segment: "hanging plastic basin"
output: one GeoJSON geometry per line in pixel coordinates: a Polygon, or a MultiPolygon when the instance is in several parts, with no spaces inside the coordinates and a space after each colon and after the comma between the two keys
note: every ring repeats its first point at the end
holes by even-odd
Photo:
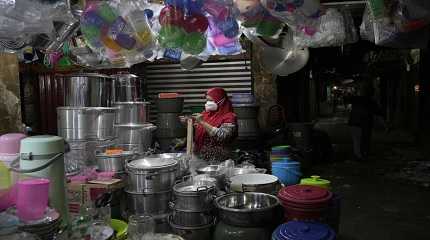
{"type": "Polygon", "coordinates": [[[128,224],[125,222],[121,220],[113,219],[111,219],[111,225],[112,229],[114,229],[116,233],[115,238],[117,240],[123,240],[127,238],[128,224]]]}
{"type": "Polygon", "coordinates": [[[296,167],[297,166],[287,167],[281,167],[273,166],[272,164],[272,175],[276,176],[281,182],[282,183],[287,186],[297,184],[300,180],[301,175],[302,175],[300,171],[300,166],[296,167]]]}

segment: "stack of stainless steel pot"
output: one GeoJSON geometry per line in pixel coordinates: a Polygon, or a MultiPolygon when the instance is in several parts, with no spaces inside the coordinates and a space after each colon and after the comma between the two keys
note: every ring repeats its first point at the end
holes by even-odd
{"type": "Polygon", "coordinates": [[[182,182],[178,183],[173,187],[174,201],[170,204],[173,212],[169,219],[170,226],[175,233],[182,236],[187,239],[189,239],[191,234],[191,239],[211,239],[211,231],[215,221],[213,201],[216,195],[216,184],[212,181],[204,181],[203,179],[196,181],[191,178],[182,182]]]}
{"type": "Polygon", "coordinates": [[[119,75],[114,75],[115,81],[114,93],[115,99],[114,105],[117,110],[115,125],[115,129],[117,138],[117,143],[127,150],[136,152],[140,154],[143,154],[149,150],[152,145],[153,139],[153,132],[156,128],[153,124],[149,123],[149,102],[142,101],[141,88],[141,81],[136,75],[128,74],[117,74],[119,75]]]}
{"type": "Polygon", "coordinates": [[[95,165],[93,158],[95,149],[99,145],[106,145],[106,142],[111,142],[115,137],[114,127],[116,108],[111,107],[112,98],[112,78],[101,74],[83,73],[82,74],[62,75],[55,76],[58,80],[63,82],[64,90],[64,100],[65,106],[57,108],[57,117],[58,135],[64,138],[68,142],[70,151],[65,153],[65,165],[66,173],[71,174],[79,172],[84,166],[95,165]],[[89,144],[89,142],[95,142],[95,144],[89,144]]]}
{"type": "Polygon", "coordinates": [[[131,161],[126,164],[126,171],[128,175],[128,185],[126,188],[128,203],[128,214],[155,215],[164,214],[168,212],[172,194],[172,188],[175,182],[177,170],[179,166],[177,161],[171,158],[156,158],[147,157],[131,161]]]}
{"type": "Polygon", "coordinates": [[[185,126],[180,121],[179,116],[183,110],[183,105],[184,99],[181,97],[174,98],[159,98],[157,101],[157,124],[158,128],[156,134],[160,147],[164,151],[172,151],[173,140],[177,138],[181,138],[186,136],[186,130],[185,126]]]}
{"type": "Polygon", "coordinates": [[[258,115],[258,111],[259,107],[253,104],[235,104],[234,107],[234,112],[236,113],[238,121],[238,139],[241,140],[245,140],[254,139],[258,138],[259,134],[258,115]]]}
{"type": "Polygon", "coordinates": [[[215,240],[231,239],[240,240],[252,240],[269,239],[273,230],[282,220],[282,216],[281,207],[278,199],[272,195],[261,193],[250,192],[248,193],[230,193],[216,198],[214,202],[216,207],[218,208],[220,221],[217,225],[213,238],[215,240]]]}

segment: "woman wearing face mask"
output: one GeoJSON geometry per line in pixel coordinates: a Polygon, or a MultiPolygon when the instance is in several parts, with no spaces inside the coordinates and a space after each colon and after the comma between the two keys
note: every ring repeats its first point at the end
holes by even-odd
{"type": "Polygon", "coordinates": [[[195,146],[195,152],[203,159],[215,163],[229,159],[230,155],[230,152],[227,146],[237,135],[237,119],[236,115],[233,111],[232,105],[224,89],[220,88],[212,88],[207,91],[206,97],[207,101],[205,105],[205,112],[194,117],[197,124],[195,131],[195,136],[194,140],[195,146]]]}

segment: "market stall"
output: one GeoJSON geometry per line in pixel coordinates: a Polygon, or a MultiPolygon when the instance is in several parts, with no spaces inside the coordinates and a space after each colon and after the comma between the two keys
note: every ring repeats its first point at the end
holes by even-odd
{"type": "MultiPolygon", "coordinates": [[[[393,1],[392,5],[379,0],[322,3],[318,0],[286,1],[262,0],[167,0],[162,3],[131,0],[93,1],[38,1],[23,0],[0,3],[0,52],[12,52],[28,63],[42,60],[44,67],[51,70],[59,91],[55,98],[62,99],[56,110],[57,136],[13,133],[0,136],[0,239],[89,239],[93,240],[116,239],[176,239],[181,240],[220,239],[262,239],[285,240],[302,239],[333,240],[339,230],[341,196],[330,189],[330,181],[314,176],[307,178],[303,174],[306,164],[295,148],[287,145],[266,147],[266,156],[231,149],[236,139],[260,144],[259,106],[246,79],[234,79],[224,85],[238,91],[228,94],[222,88],[212,88],[205,94],[199,94],[216,83],[201,83],[198,73],[190,77],[185,74],[171,81],[177,83],[185,79],[207,88],[195,95],[194,86],[186,86],[182,94],[167,88],[148,97],[142,76],[130,74],[129,67],[151,62],[168,61],[179,65],[185,71],[196,71],[210,59],[244,54],[246,41],[258,46],[261,51],[256,53],[264,70],[274,75],[287,76],[305,67],[310,57],[309,48],[340,46],[357,42],[360,37],[380,46],[418,48],[428,43],[429,35],[425,30],[430,21],[430,4],[425,1],[393,1]],[[359,34],[354,23],[357,8],[364,12],[359,34]],[[189,106],[194,101],[205,104],[205,110],[189,106]],[[122,70],[112,74],[103,74],[99,71],[113,68],[122,70]],[[185,104],[192,113],[184,111],[185,104]]],[[[310,124],[291,124],[296,146],[306,150],[310,140],[310,124]]],[[[248,65],[232,65],[229,74],[235,75],[235,67],[244,72],[248,65]]],[[[161,73],[170,70],[160,66],[152,72],[161,73]]],[[[210,66],[205,71],[223,71],[210,66]]],[[[157,78],[151,83],[157,85],[157,78]]]]}

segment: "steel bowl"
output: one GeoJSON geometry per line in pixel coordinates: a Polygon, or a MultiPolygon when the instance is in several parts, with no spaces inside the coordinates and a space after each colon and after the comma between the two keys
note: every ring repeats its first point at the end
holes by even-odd
{"type": "Polygon", "coordinates": [[[215,206],[218,207],[220,220],[228,224],[235,225],[235,226],[254,227],[266,226],[272,223],[277,222],[282,219],[282,211],[280,208],[280,203],[276,196],[263,193],[248,192],[244,193],[232,193],[221,196],[215,199],[215,206]]]}

